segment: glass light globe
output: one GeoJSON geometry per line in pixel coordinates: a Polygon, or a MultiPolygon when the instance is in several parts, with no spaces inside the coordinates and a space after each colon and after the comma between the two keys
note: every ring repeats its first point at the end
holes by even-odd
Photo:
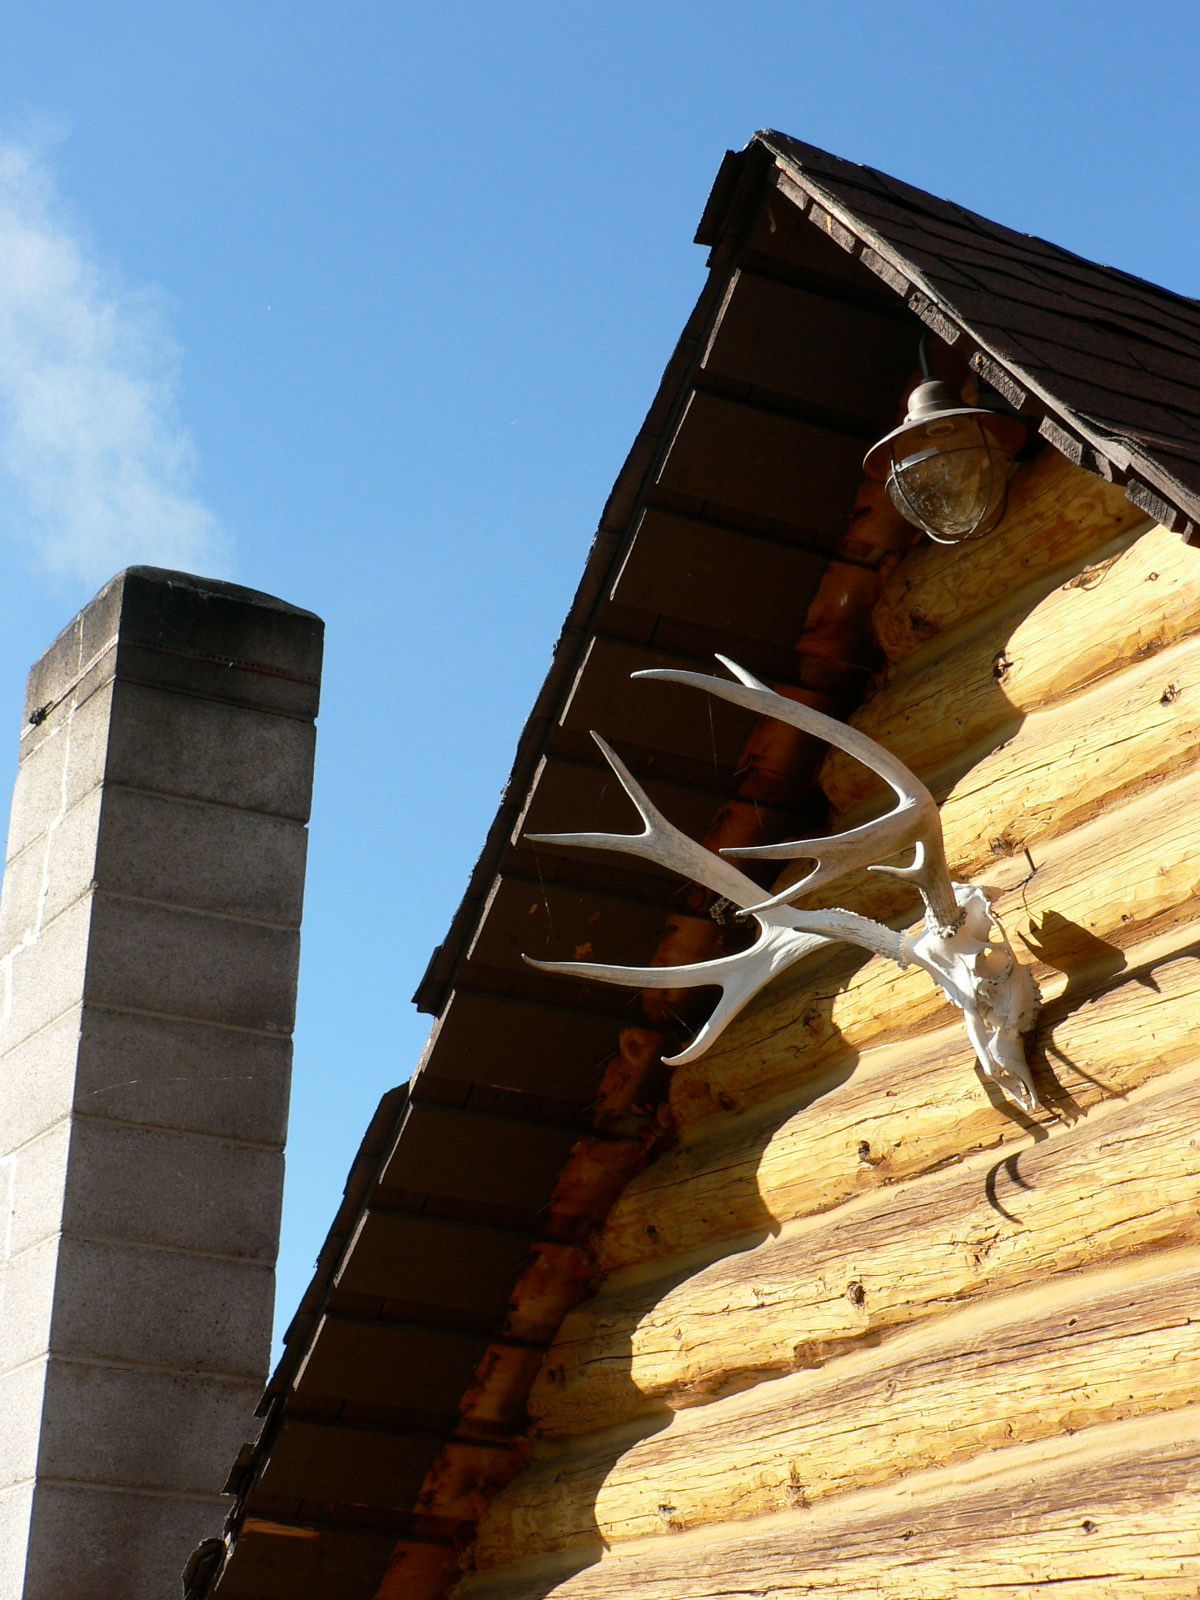
{"type": "Polygon", "coordinates": [[[1025,441],[1026,429],[1017,418],[981,408],[962,407],[951,385],[932,379],[915,389],[905,423],[871,449],[864,464],[870,476],[884,480],[890,498],[900,514],[939,543],[957,543],[984,535],[996,526],[1004,513],[1011,458],[1025,441]]]}

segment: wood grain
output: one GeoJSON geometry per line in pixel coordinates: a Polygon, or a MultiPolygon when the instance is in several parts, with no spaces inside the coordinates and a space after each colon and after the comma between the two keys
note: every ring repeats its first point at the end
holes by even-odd
{"type": "Polygon", "coordinates": [[[1200,760],[1200,639],[1188,639],[1059,704],[1031,714],[1005,744],[982,753],[981,759],[955,784],[941,806],[947,858],[955,875],[975,873],[1000,853],[1013,853],[1036,841],[1061,834],[1164,775],[1178,776],[1200,760]]]}
{"type": "Polygon", "coordinates": [[[983,617],[993,605],[1011,606],[1013,596],[1040,583],[1053,583],[1060,570],[1088,556],[1125,529],[1150,525],[1149,519],[1126,500],[1122,490],[1073,465],[1051,448],[1019,470],[1011,482],[1007,510],[999,527],[985,539],[951,547],[921,544],[898,566],[883,591],[875,613],[875,630],[881,647],[889,661],[899,661],[934,636],[983,617]]]}
{"type": "Polygon", "coordinates": [[[674,1538],[632,1541],[602,1560],[599,1539],[587,1557],[544,1560],[466,1579],[455,1591],[455,1600],[744,1600],[823,1596],[841,1600],[1025,1600],[1044,1591],[1060,1600],[1194,1600],[1200,1583],[1200,1520],[1195,1506],[1200,1474],[1200,1407],[1181,1412],[1102,1425],[1075,1436],[1007,1449],[985,1459],[904,1479],[894,1485],[720,1529],[678,1533],[674,1538]]]}
{"type": "MultiPolygon", "coordinates": [[[[850,718],[853,725],[879,741],[928,780],[998,729],[1015,728],[1026,714],[1055,704],[1090,683],[1160,651],[1200,631],[1200,552],[1166,529],[1153,528],[1135,537],[1127,532],[1116,549],[1051,592],[1024,616],[1014,596],[1014,612],[910,671],[906,664],[850,718]]],[[[835,750],[821,770],[821,785],[835,811],[848,811],[874,794],[877,782],[859,763],[835,750]]]]}
{"type": "Polygon", "coordinates": [[[929,1468],[947,1466],[1006,1446],[1072,1433],[1103,1423],[1187,1406],[1200,1400],[1200,1252],[1190,1250],[1126,1264],[1114,1270],[1065,1276],[1029,1293],[1007,1295],[902,1334],[871,1350],[676,1414],[665,1429],[624,1446],[610,1435],[566,1449],[550,1447],[497,1499],[479,1534],[475,1558],[481,1569],[584,1544],[598,1531],[606,1546],[629,1538],[651,1538],[809,1505],[929,1468]]]}
{"type": "Polygon", "coordinates": [[[791,1224],[761,1244],[714,1260],[671,1262],[669,1277],[630,1282],[627,1275],[611,1279],[598,1297],[569,1314],[532,1390],[529,1409],[543,1435],[575,1435],[662,1407],[678,1408],[776,1373],[822,1364],[836,1353],[973,1300],[1158,1247],[1200,1240],[1200,1135],[1194,1131],[1200,1094],[1200,1062],[1193,1061],[1147,1091],[1094,1110],[1086,1119],[1049,1137],[1040,1129],[998,1164],[991,1152],[906,1185],[867,1194],[825,1215],[791,1224]]]}
{"type": "MultiPolygon", "coordinates": [[[[1051,999],[1095,969],[1119,970],[1123,961],[1134,964],[1131,947],[1175,929],[1183,936],[1172,947],[1178,950],[1200,912],[1194,819],[1200,809],[1200,771],[1171,782],[1162,782],[1067,833],[1034,845],[1031,853],[996,857],[981,880],[997,888],[996,905],[1015,947],[1031,963],[1044,998],[1051,999]]],[[[702,1059],[675,1070],[669,1091],[673,1118],[685,1137],[697,1137],[709,1119],[792,1092],[844,1061],[847,1050],[858,1052],[890,1040],[911,1039],[956,1021],[958,1014],[922,973],[876,959],[854,966],[850,957],[795,969],[772,984],[702,1059]]]]}
{"type": "MultiPolygon", "coordinates": [[[[985,1089],[961,1023],[945,1030],[859,1054],[848,1047],[788,1105],[769,1104],[757,1114],[722,1118],[709,1137],[666,1154],[633,1180],[612,1209],[598,1243],[598,1265],[606,1275],[656,1260],[662,1264],[720,1240],[828,1211],[855,1195],[905,1181],[973,1154],[1025,1140],[1027,1131],[985,1089]]],[[[1122,1096],[1195,1055],[1195,1017],[1200,1014],[1200,954],[1182,954],[1123,979],[1100,970],[1065,1002],[1047,1006],[1037,1037],[1038,1081],[1048,1108],[1036,1119],[1046,1127],[1078,1117],[1102,1100],[1122,1096]]]]}
{"type": "MultiPolygon", "coordinates": [[[[1061,854],[1056,841],[1128,800],[1148,808],[1141,818],[1126,811],[1124,825],[1142,833],[1143,864],[1161,825],[1178,840],[1178,819],[1162,818],[1154,787],[1193,769],[1200,758],[1200,640],[1192,637],[1132,664],[1062,702],[1032,713],[1006,744],[987,752],[954,786],[941,809],[947,854],[956,877],[994,880],[997,866],[1029,849],[1038,865],[1061,854]]],[[[681,1127],[741,1103],[736,1072],[726,1073],[728,1054],[748,1038],[774,1034],[777,1025],[770,1021],[752,1035],[737,1027],[716,1052],[676,1074],[671,1091],[672,1112],[681,1127]]],[[[1073,904],[1094,900],[1085,920],[1100,938],[1112,931],[1096,924],[1102,905],[1119,903],[1123,927],[1133,920],[1123,885],[1104,871],[1103,858],[1081,861],[1073,904]],[[1094,885],[1086,884],[1085,871],[1096,872],[1094,885]]],[[[852,1044],[889,1030],[893,1011],[876,988],[895,981],[869,968],[848,986],[855,999],[859,983],[868,1014],[858,1035],[859,1014],[852,998],[832,1003],[846,1018],[852,1044]]],[[[821,902],[837,901],[889,921],[906,906],[902,889],[864,873],[857,880],[832,886],[821,902]]],[[[825,1001],[803,1005],[807,1039],[781,1020],[782,1041],[792,1060],[774,1061],[794,1078],[797,1055],[822,1044],[825,1001]]],[[[910,973],[893,991],[908,1027],[927,1026],[938,1017],[938,1006],[910,973]]],[[[756,1099],[781,1091],[768,1042],[765,1070],[753,1069],[756,1099]]],[[[1183,607],[1181,575],[1191,571],[1191,550],[1169,570],[1168,585],[1183,607]]],[[[1051,628],[1039,659],[1052,661],[1056,639],[1068,655],[1074,647],[1051,628]]],[[[1094,639],[1108,640],[1102,605],[1087,631],[1094,639]]],[[[1151,901],[1157,892],[1142,872],[1127,881],[1151,901]]],[[[803,981],[798,973],[775,987],[780,997],[803,981]]],[[[1142,588],[1158,590],[1142,564],[1142,588]]],[[[752,1012],[757,1019],[780,1014],[773,1007],[752,1012]]],[[[887,743],[890,725],[873,729],[887,743]]]]}

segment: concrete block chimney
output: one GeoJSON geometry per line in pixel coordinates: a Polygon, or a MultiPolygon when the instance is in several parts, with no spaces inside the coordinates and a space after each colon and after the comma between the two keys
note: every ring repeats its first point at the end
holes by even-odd
{"type": "Polygon", "coordinates": [[[117,576],[58,638],[29,676],[0,918],[0,1600],[170,1600],[192,1547],[221,1528],[221,1486],[251,1419],[268,1366],[306,846],[323,631],[320,619],[261,593],[143,566],[117,576]]]}

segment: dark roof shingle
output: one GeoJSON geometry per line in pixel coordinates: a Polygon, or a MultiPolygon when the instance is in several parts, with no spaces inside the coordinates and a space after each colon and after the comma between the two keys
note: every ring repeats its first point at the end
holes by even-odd
{"type": "Polygon", "coordinates": [[[809,195],[862,243],[927,294],[938,308],[1002,365],[1063,424],[1100,451],[1118,472],[1142,478],[1182,514],[1178,522],[1200,523],[1200,302],[1113,268],[1093,263],[1035,236],[1025,235],[871,169],[844,161],[786,135],[768,130],[755,138],[809,195]]]}

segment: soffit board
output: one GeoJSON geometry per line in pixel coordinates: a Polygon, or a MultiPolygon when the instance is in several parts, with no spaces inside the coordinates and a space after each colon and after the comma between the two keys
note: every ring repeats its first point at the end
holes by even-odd
{"type": "MultiPolygon", "coordinates": [[[[679,886],[656,871],[529,850],[516,838],[519,827],[630,826],[630,809],[601,766],[588,730],[603,725],[663,809],[699,834],[726,799],[749,721],[674,701],[668,711],[629,672],[653,664],[709,667],[715,649],[734,654],[778,681],[828,688],[829,664],[796,655],[794,637],[846,524],[866,443],[893,418],[896,395],[912,369],[917,329],[903,308],[892,309],[868,274],[818,243],[817,260],[788,275],[785,249],[765,273],[720,267],[711,274],[607,506],[549,675],[524,732],[504,801],[446,946],[421,992],[440,1017],[410,1089],[385,1098],[351,1172],[345,1199],[263,1401],[264,1429],[232,1473],[234,1551],[214,1589],[220,1600],[263,1599],[274,1586],[323,1581],[324,1563],[337,1566],[340,1600],[374,1593],[385,1536],[417,1550],[452,1546],[455,1531],[429,1522],[397,1486],[418,1483],[440,1452],[505,1448],[521,1415],[464,1423],[456,1403],[478,1369],[498,1351],[530,1379],[557,1326],[551,1300],[544,1327],[515,1319],[508,1291],[522,1265],[576,1248],[596,1220],[585,1202],[546,1213],[557,1176],[583,1137],[597,1138],[588,1109],[628,1008],[610,993],[531,976],[519,955],[542,940],[609,940],[613,956],[638,957],[620,941],[648,939],[678,904],[679,886]],[[859,316],[877,351],[875,363],[853,365],[859,316]],[[337,1474],[316,1465],[327,1445],[331,1461],[351,1452],[357,1465],[337,1474]],[[834,327],[841,360],[821,329],[834,327]]],[[[618,1158],[629,1137],[619,1131],[598,1137],[618,1158]]],[[[866,669],[841,666],[833,677],[852,676],[855,694],[866,669]]]]}
{"type": "Polygon", "coordinates": [[[858,166],[770,130],[757,136],[757,144],[774,156],[784,180],[796,186],[795,202],[901,295],[912,310],[944,337],[969,339],[975,370],[1004,389],[1021,410],[1043,413],[1045,437],[1081,464],[1125,486],[1133,503],[1190,537],[1200,521],[1200,302],[1003,226],[867,167],[858,166]]]}
{"type": "MultiPolygon", "coordinates": [[[[518,840],[521,827],[628,826],[629,813],[600,766],[587,730],[601,722],[663,807],[697,833],[728,791],[744,727],[689,722],[683,709],[665,721],[646,685],[628,683],[629,670],[651,664],[705,665],[716,648],[801,688],[820,668],[794,653],[780,587],[789,586],[802,616],[844,528],[864,446],[885,427],[916,354],[915,313],[950,339],[969,338],[976,368],[1039,398],[1033,359],[1015,360],[1017,333],[1006,344],[996,331],[1007,300],[995,291],[985,307],[953,273],[954,240],[995,241],[999,277],[1011,272],[1016,235],[772,133],[723,166],[698,237],[714,246],[712,272],[609,501],[547,678],[522,737],[506,795],[455,921],[420,990],[424,1006],[441,1014],[409,1095],[386,1096],[352,1171],[343,1204],[264,1400],[264,1433],[235,1469],[232,1531],[245,1530],[216,1589],[222,1600],[265,1600],[273,1584],[322,1581],[326,1564],[337,1568],[340,1600],[371,1595],[397,1538],[437,1577],[456,1532],[429,1524],[396,1486],[417,1483],[440,1451],[504,1449],[520,1414],[464,1431],[456,1401],[482,1362],[499,1354],[532,1376],[552,1323],[531,1340],[513,1332],[507,1285],[539,1250],[572,1251],[598,1216],[545,1213],[558,1173],[590,1129],[589,1110],[622,1009],[610,993],[531,976],[518,959],[528,937],[553,939],[554,908],[568,941],[578,943],[600,895],[616,941],[671,910],[678,889],[658,874],[531,851],[518,840]],[[343,1474],[318,1473],[311,1463],[335,1436],[358,1463],[343,1474]],[[923,207],[932,207],[937,249],[912,234],[923,207]],[[575,812],[582,801],[605,818],[575,812]]],[[[1096,419],[1079,404],[1044,399],[1043,431],[1077,460],[1119,475],[1118,453],[1100,455],[1096,419]]],[[[1030,241],[1039,272],[1066,273],[1065,252],[1030,241]]],[[[1149,286],[1122,291],[1145,317],[1160,303],[1149,286]]],[[[1164,493],[1174,482],[1162,459],[1139,470],[1164,493]]],[[[1171,336],[1184,348],[1188,301],[1171,336]]],[[[863,680],[852,671],[841,683],[851,699],[863,680]]]]}

